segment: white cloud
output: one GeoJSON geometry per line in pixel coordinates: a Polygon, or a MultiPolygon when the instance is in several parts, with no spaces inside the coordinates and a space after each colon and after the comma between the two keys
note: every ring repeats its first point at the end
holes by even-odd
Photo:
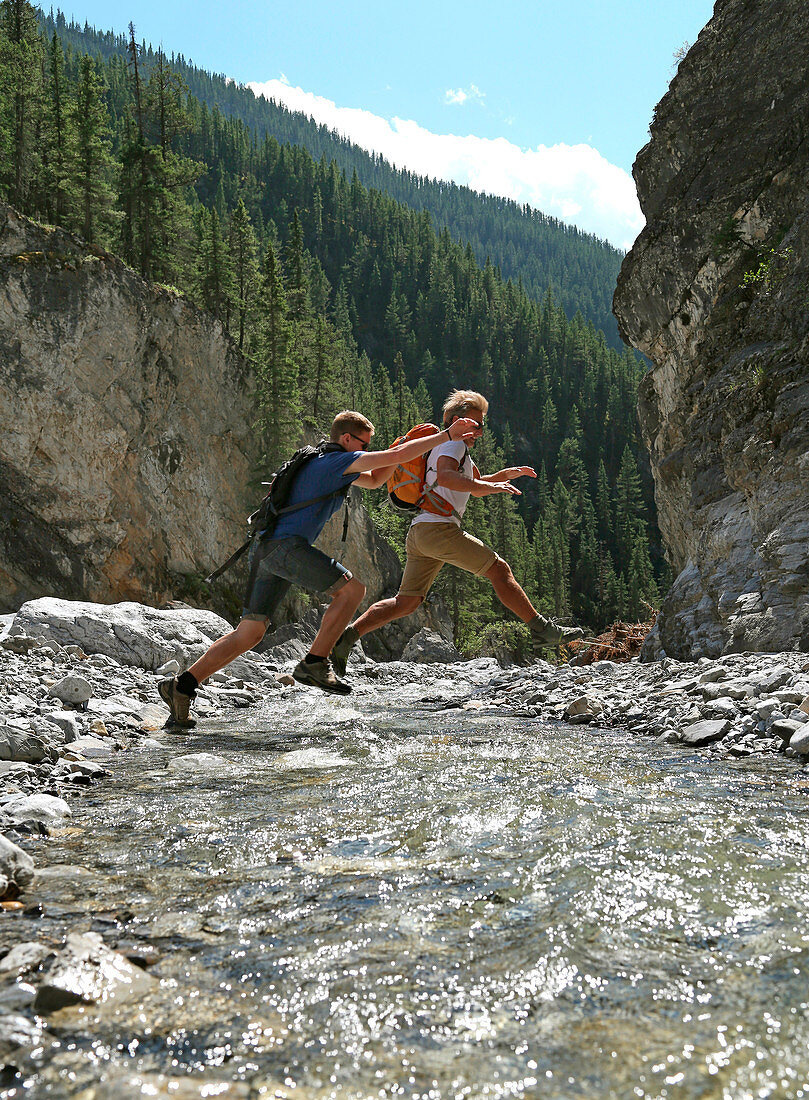
{"type": "Polygon", "coordinates": [[[447,89],[445,93],[445,103],[448,105],[456,105],[461,106],[470,101],[482,102],[485,98],[485,94],[476,85],[471,84],[468,89],[459,88],[457,89],[447,89]]]}
{"type": "Polygon", "coordinates": [[[631,175],[606,160],[593,146],[560,144],[524,149],[502,137],[491,139],[468,135],[433,133],[413,121],[394,117],[390,121],[363,109],[340,107],[329,100],[293,86],[284,78],[247,84],[257,94],[284,104],[290,109],[302,112],[368,150],[380,153],[393,164],[424,176],[454,181],[480,191],[513,199],[605,239],[622,248],[629,248],[644,224],[631,175]]]}

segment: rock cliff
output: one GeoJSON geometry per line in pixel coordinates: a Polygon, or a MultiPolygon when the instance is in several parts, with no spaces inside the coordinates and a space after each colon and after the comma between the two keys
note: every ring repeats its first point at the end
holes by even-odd
{"type": "Polygon", "coordinates": [[[0,205],[0,491],[5,515],[0,536],[0,605],[8,610],[33,597],[48,594],[106,602],[123,598],[157,602],[183,591],[184,579],[200,573],[227,553],[246,515],[246,489],[257,456],[247,367],[218,323],[175,294],[146,284],[119,260],[58,229],[41,227],[0,205]]]}
{"type": "Polygon", "coordinates": [[[686,56],[653,118],[649,142],[635,160],[634,173],[647,224],[622,266],[613,306],[624,338],[646,354],[653,364],[640,389],[641,428],[650,450],[661,527],[676,578],[645,651],[647,658],[664,653],[680,659],[738,651],[809,650],[809,245],[809,27],[804,0],[718,0],[713,17],[686,56]]]}
{"type": "MultiPolygon", "coordinates": [[[[261,493],[256,475],[260,450],[249,367],[218,322],[171,291],[148,285],[117,258],[60,229],[40,226],[0,203],[0,493],[3,515],[0,525],[0,611],[16,610],[22,602],[45,595],[106,603],[127,600],[156,604],[177,599],[235,616],[245,573],[232,573],[212,592],[200,579],[230,554],[244,537],[245,519],[261,493]]],[[[375,533],[358,491],[353,491],[345,560],[369,588],[366,603],[395,592],[401,572],[394,550],[375,533]]],[[[398,656],[410,636],[423,627],[439,628],[431,611],[426,610],[383,632],[369,644],[375,656],[398,656]]],[[[320,544],[331,553],[341,553],[342,511],[328,525],[320,544]]],[[[292,599],[279,615],[280,622],[299,613],[301,601],[292,599]]]]}

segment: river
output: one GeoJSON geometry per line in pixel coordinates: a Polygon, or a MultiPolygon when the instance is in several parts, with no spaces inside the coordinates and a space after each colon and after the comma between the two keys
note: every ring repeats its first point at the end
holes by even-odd
{"type": "Polygon", "coordinates": [[[683,1098],[805,1097],[808,1089],[809,807],[791,761],[716,760],[680,745],[661,745],[614,731],[436,708],[387,690],[349,701],[300,692],[202,725],[200,731],[115,757],[112,777],[73,801],[74,819],[50,841],[26,841],[41,870],[34,893],[44,915],[11,924],[14,939],[61,940],[66,931],[98,930],[112,947],[150,959],[155,989],[142,1001],[62,1010],[50,1018],[25,1086],[8,1094],[31,1097],[195,1096],[451,1100],[506,1097],[683,1098]],[[214,754],[220,761],[181,760],[185,752],[214,754]]]}

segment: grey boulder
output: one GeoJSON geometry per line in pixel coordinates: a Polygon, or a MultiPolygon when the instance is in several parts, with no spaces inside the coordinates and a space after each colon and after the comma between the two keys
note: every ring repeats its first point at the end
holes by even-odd
{"type": "Polygon", "coordinates": [[[182,668],[203,653],[212,641],[231,630],[227,621],[210,611],[190,608],[163,611],[133,602],[104,605],[44,597],[24,604],[15,616],[10,635],[23,634],[61,645],[78,645],[85,653],[106,655],[122,665],[155,670],[174,658],[182,668]]]}
{"type": "Polygon", "coordinates": [[[402,660],[406,662],[429,663],[449,663],[461,660],[461,655],[452,643],[425,627],[412,637],[408,642],[402,655],[402,660]]]}
{"type": "Polygon", "coordinates": [[[47,759],[55,759],[58,755],[45,738],[10,725],[0,726],[0,760],[37,764],[47,759]]]}
{"type": "Polygon", "coordinates": [[[685,744],[696,746],[707,744],[717,740],[724,736],[731,729],[731,723],[726,720],[703,720],[687,726],[682,732],[682,740],[685,744]]]}
{"type": "Polygon", "coordinates": [[[21,891],[30,884],[34,876],[34,862],[31,856],[9,840],[4,835],[0,834],[0,898],[21,891]]]}
{"type": "Polygon", "coordinates": [[[83,677],[72,674],[65,677],[50,687],[48,694],[72,706],[84,706],[93,695],[93,689],[90,683],[83,677]]]}

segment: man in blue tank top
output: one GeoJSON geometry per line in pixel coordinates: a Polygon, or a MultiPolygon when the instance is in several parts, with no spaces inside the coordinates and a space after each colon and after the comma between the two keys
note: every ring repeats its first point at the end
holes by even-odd
{"type": "Polygon", "coordinates": [[[260,538],[253,550],[243,616],[237,627],[217,641],[182,675],[162,681],[157,690],[169,707],[174,724],[188,729],[196,723],[188,715],[197,688],[204,680],[259,643],[266,630],[271,617],[289,587],[294,584],[328,596],[330,601],[310,650],[292,672],[296,681],[336,694],[349,694],[352,687],[335,676],[329,659],[333,645],[347,627],[364,596],[366,587],[344,566],[312,545],[329,519],[339,508],[351,484],[370,489],[383,485],[395,464],[412,460],[442,441],[471,441],[477,426],[470,418],[457,419],[443,431],[378,452],[367,451],[374,431],[372,423],[360,413],[348,410],[338,414],[331,425],[330,440],[333,447],[307,461],[295,478],[287,505],[311,501],[311,505],[282,515],[268,538],[260,538]]]}

